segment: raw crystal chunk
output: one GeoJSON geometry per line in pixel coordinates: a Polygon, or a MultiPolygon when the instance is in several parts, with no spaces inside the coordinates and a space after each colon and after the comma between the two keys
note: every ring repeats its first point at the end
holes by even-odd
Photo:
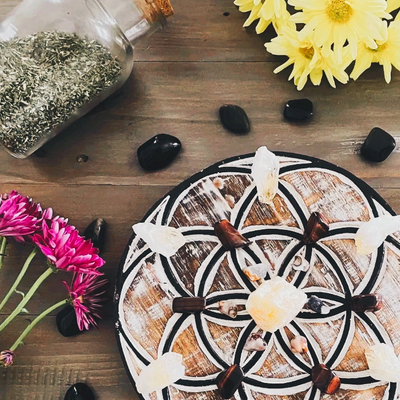
{"type": "Polygon", "coordinates": [[[327,220],[321,213],[317,212],[313,212],[310,216],[306,225],[303,236],[303,240],[305,244],[314,244],[320,239],[325,236],[329,229],[329,225],[327,220]]]}
{"type": "Polygon", "coordinates": [[[144,368],[137,379],[136,384],[138,392],[143,394],[147,394],[155,391],[160,390],[182,378],[185,374],[185,368],[182,364],[183,357],[179,353],[169,352],[164,354],[159,358],[144,368]]]}
{"type": "Polygon", "coordinates": [[[175,254],[179,248],[185,244],[186,240],[182,233],[173,227],[156,225],[149,223],[139,223],[132,226],[133,231],[142,239],[146,242],[152,251],[159,253],[165,257],[169,257],[175,254]]]}
{"type": "Polygon", "coordinates": [[[244,378],[243,372],[239,366],[235,364],[228,369],[222,372],[217,376],[216,381],[219,393],[223,399],[230,399],[234,395],[236,391],[240,386],[244,378]]]}
{"type": "Polygon", "coordinates": [[[257,188],[258,198],[261,203],[271,203],[273,200],[278,190],[279,162],[275,154],[269,151],[266,146],[261,146],[256,152],[254,157],[251,175],[255,182],[257,188]]]}
{"type": "Polygon", "coordinates": [[[369,134],[365,140],[361,148],[361,154],[366,158],[371,161],[381,162],[385,160],[391,153],[396,147],[396,142],[394,138],[388,133],[380,128],[376,127],[371,130],[369,134]]]}
{"type": "Polygon", "coordinates": [[[305,337],[301,336],[296,336],[296,337],[292,339],[290,343],[291,345],[291,350],[295,353],[307,353],[308,351],[308,345],[307,340],[305,337]]]}
{"type": "Polygon", "coordinates": [[[383,306],[383,299],[381,294],[377,293],[353,296],[351,300],[351,307],[352,311],[359,312],[365,312],[369,311],[374,312],[380,310],[383,306]]]}
{"type": "Polygon", "coordinates": [[[220,107],[219,112],[220,119],[224,127],[228,130],[234,133],[243,134],[250,132],[250,122],[248,117],[245,111],[240,107],[236,105],[231,104],[227,104],[220,107]]]}
{"type": "Polygon", "coordinates": [[[243,269],[244,274],[248,277],[250,281],[255,282],[259,281],[260,280],[264,280],[268,274],[269,268],[268,266],[262,263],[258,264],[252,265],[243,269]]]}
{"type": "Polygon", "coordinates": [[[392,382],[396,382],[400,381],[400,361],[396,355],[392,347],[386,344],[381,343],[372,346],[365,350],[365,354],[367,361],[369,369],[370,376],[375,379],[381,381],[392,382]]]}
{"type": "Polygon", "coordinates": [[[304,253],[302,250],[301,252],[297,254],[294,258],[292,263],[292,267],[294,270],[301,271],[306,271],[310,268],[310,264],[309,263],[306,259],[303,253],[304,253]]]}
{"type": "Polygon", "coordinates": [[[228,220],[223,220],[214,225],[214,230],[216,235],[219,239],[226,250],[234,250],[232,249],[243,247],[250,244],[251,242],[237,231],[230,223],[228,220]]]}
{"type": "Polygon", "coordinates": [[[249,296],[246,305],[246,309],[258,326],[260,328],[271,333],[291,322],[301,310],[307,301],[307,297],[305,293],[284,280],[282,277],[275,277],[264,282],[253,292],[249,296]]]}
{"type": "Polygon", "coordinates": [[[232,318],[236,318],[238,313],[238,309],[235,302],[232,300],[228,300],[224,301],[219,301],[218,303],[219,311],[224,314],[227,315],[232,318]]]}
{"type": "Polygon", "coordinates": [[[264,351],[268,345],[260,334],[252,333],[247,340],[245,344],[243,349],[247,351],[264,351]]]}
{"type": "Polygon", "coordinates": [[[341,382],[340,383],[340,378],[335,375],[326,365],[322,364],[316,364],[312,369],[311,374],[314,385],[324,393],[329,394],[334,394],[339,390],[341,382]]]}
{"type": "Polygon", "coordinates": [[[320,299],[316,296],[315,295],[311,295],[308,301],[308,304],[311,309],[316,312],[320,314],[326,315],[329,314],[330,310],[329,306],[328,306],[320,299]]]}
{"type": "Polygon", "coordinates": [[[284,113],[284,117],[289,120],[296,121],[305,120],[309,118],[313,115],[313,103],[308,99],[297,99],[293,100],[289,100],[285,105],[284,113]]]}
{"type": "Polygon", "coordinates": [[[138,148],[137,153],[139,163],[144,170],[157,170],[165,167],[170,164],[177,155],[182,147],[179,139],[169,134],[158,134],[144,143],[138,148]]]}
{"type": "Polygon", "coordinates": [[[358,254],[366,255],[370,254],[382,244],[388,235],[400,229],[400,216],[393,216],[385,215],[369,220],[368,222],[364,222],[357,231],[355,237],[355,242],[358,254]]]}
{"type": "Polygon", "coordinates": [[[206,299],[203,297],[178,297],[173,299],[172,307],[174,312],[179,313],[198,313],[204,310],[206,306],[206,299]]]}

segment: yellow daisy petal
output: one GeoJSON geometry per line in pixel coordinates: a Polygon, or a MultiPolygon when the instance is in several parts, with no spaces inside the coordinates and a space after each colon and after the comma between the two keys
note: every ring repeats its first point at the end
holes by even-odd
{"type": "Polygon", "coordinates": [[[333,45],[335,56],[338,62],[341,63],[343,56],[344,43],[348,41],[353,58],[355,58],[357,50],[358,43],[361,38],[366,41],[383,40],[381,33],[382,27],[382,18],[390,19],[392,17],[386,12],[387,4],[385,0],[288,0],[289,4],[302,10],[291,17],[292,21],[305,24],[300,33],[300,39],[304,40],[308,36],[313,32],[317,45],[329,47],[333,45]]]}

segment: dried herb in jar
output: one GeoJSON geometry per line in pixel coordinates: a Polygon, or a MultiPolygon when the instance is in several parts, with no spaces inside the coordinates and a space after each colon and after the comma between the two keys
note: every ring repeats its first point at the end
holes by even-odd
{"type": "Polygon", "coordinates": [[[21,38],[0,42],[0,141],[8,150],[16,155],[26,153],[45,137],[50,135],[54,128],[66,123],[82,106],[89,102],[102,91],[114,85],[120,77],[122,69],[118,61],[105,46],[97,41],[76,34],[57,31],[35,33],[21,38]]]}

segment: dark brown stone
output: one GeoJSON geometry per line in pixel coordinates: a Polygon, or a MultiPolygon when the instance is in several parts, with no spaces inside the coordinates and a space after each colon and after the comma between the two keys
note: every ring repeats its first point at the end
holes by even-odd
{"type": "Polygon", "coordinates": [[[204,310],[206,306],[206,299],[203,297],[178,297],[173,299],[172,307],[174,312],[179,313],[198,313],[204,310]]]}
{"type": "Polygon", "coordinates": [[[251,242],[237,231],[230,223],[228,220],[223,220],[219,222],[214,226],[215,233],[221,242],[223,246],[226,250],[232,250],[236,248],[240,248],[249,245],[251,242]]]}
{"type": "Polygon", "coordinates": [[[326,219],[323,215],[318,212],[313,212],[310,217],[307,223],[304,231],[303,240],[305,244],[314,244],[320,239],[325,236],[329,229],[329,225],[326,219]]]}
{"type": "Polygon", "coordinates": [[[370,294],[353,296],[351,300],[351,307],[352,311],[359,312],[367,312],[369,311],[374,312],[380,310],[383,306],[383,298],[381,294],[375,293],[370,294]]]}
{"type": "Polygon", "coordinates": [[[316,364],[312,369],[311,374],[312,380],[315,386],[324,393],[333,394],[337,392],[340,386],[340,378],[333,373],[330,368],[323,364],[316,364]]]}
{"type": "Polygon", "coordinates": [[[229,399],[233,396],[236,391],[240,386],[244,378],[243,372],[241,368],[236,364],[228,369],[222,372],[217,376],[216,381],[219,393],[223,399],[229,399]]]}

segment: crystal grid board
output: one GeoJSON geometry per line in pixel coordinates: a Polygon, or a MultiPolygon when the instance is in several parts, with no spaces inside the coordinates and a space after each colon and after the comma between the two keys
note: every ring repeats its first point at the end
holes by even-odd
{"type": "Polygon", "coordinates": [[[169,259],[152,252],[144,242],[133,235],[122,257],[115,297],[116,334],[123,360],[133,384],[143,367],[167,351],[182,353],[186,370],[185,377],[162,391],[145,396],[149,399],[198,400],[220,399],[215,382],[217,375],[235,363],[240,365],[245,375],[242,387],[235,394],[236,399],[273,400],[295,400],[344,399],[348,400],[395,399],[399,393],[398,384],[376,381],[370,377],[364,353],[365,349],[374,343],[385,342],[394,346],[397,355],[400,351],[400,236],[390,236],[380,248],[369,256],[358,255],[355,250],[354,235],[361,222],[380,215],[394,213],[373,189],[349,173],[333,165],[317,159],[286,153],[278,153],[280,164],[279,190],[271,206],[259,203],[255,186],[250,174],[254,154],[233,158],[214,165],[185,181],[157,203],[142,221],[177,227],[186,237],[188,243],[169,259]],[[271,274],[281,276],[306,292],[308,296],[316,295],[331,307],[328,315],[316,314],[305,307],[292,323],[272,334],[260,331],[245,310],[244,305],[249,294],[255,287],[241,271],[245,266],[261,262],[270,265],[271,274]],[[252,244],[248,247],[227,252],[214,234],[213,224],[227,218],[252,244]],[[321,363],[328,365],[341,379],[341,389],[334,395],[325,395],[313,386],[310,374],[312,366],[321,363]],[[301,241],[303,230],[310,213],[320,211],[329,220],[330,228],[328,236],[313,245],[304,246],[301,241]],[[376,313],[353,313],[348,306],[352,295],[380,292],[384,298],[384,308],[376,313]],[[206,311],[195,315],[172,313],[172,299],[178,296],[205,296],[207,301],[206,311]],[[262,334],[269,345],[265,352],[249,352],[242,350],[246,340],[252,332],[262,334]],[[235,299],[239,309],[238,318],[232,319],[218,311],[218,300],[235,299]],[[306,355],[294,354],[290,349],[290,339],[299,334],[307,338],[309,351],[306,355]],[[291,265],[295,255],[302,251],[312,267],[306,272],[294,271],[291,265]]]}

